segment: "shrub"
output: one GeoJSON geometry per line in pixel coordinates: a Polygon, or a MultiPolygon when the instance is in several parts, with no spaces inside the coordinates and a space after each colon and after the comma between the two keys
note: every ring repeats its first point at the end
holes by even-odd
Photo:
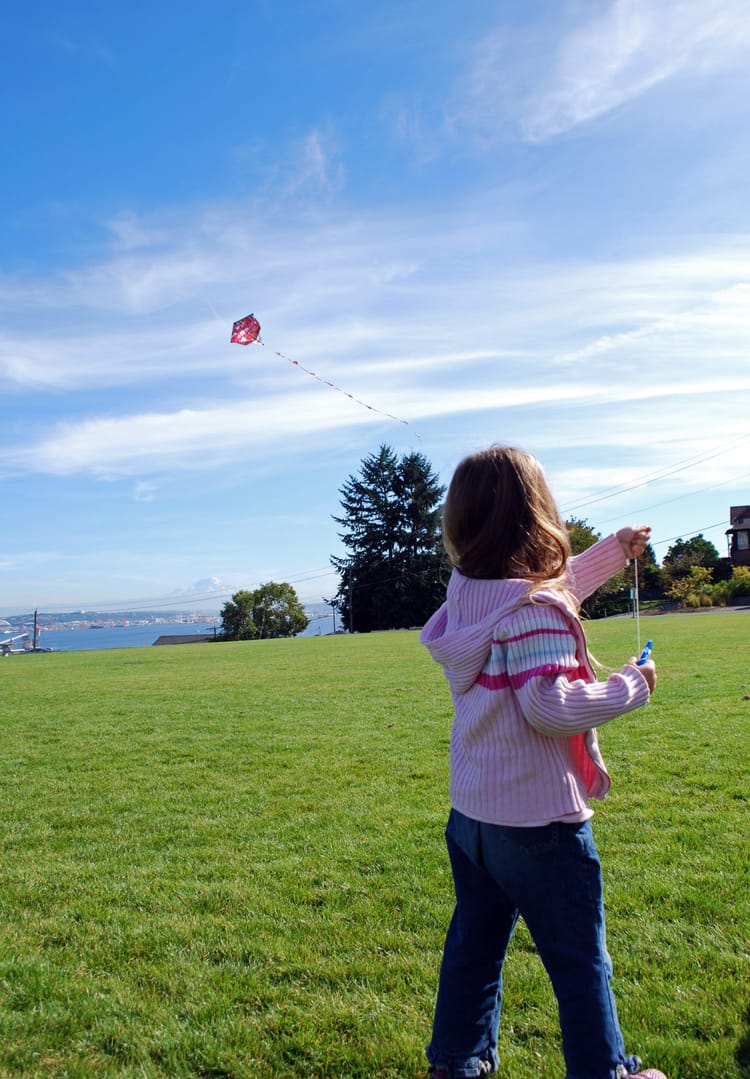
{"type": "Polygon", "coordinates": [[[693,565],[687,574],[675,579],[667,595],[677,600],[684,607],[695,608],[712,605],[711,594],[713,589],[712,580],[712,570],[706,567],[693,565]]]}
{"type": "Polygon", "coordinates": [[[728,582],[731,588],[731,596],[741,596],[750,595],[750,567],[746,566],[738,566],[733,569],[731,581],[728,582]]]}
{"type": "Polygon", "coordinates": [[[715,584],[710,595],[714,606],[726,607],[733,595],[730,581],[722,581],[715,584]]]}

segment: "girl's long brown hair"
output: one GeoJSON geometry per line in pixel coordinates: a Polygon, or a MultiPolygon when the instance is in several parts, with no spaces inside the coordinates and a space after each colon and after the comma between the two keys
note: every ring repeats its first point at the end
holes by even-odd
{"type": "Polygon", "coordinates": [[[524,451],[511,447],[494,446],[466,458],[459,464],[450,483],[443,511],[443,539],[446,550],[454,566],[466,577],[489,579],[522,578],[536,582],[535,590],[544,585],[564,590],[565,565],[571,553],[569,536],[538,460],[524,451]]]}

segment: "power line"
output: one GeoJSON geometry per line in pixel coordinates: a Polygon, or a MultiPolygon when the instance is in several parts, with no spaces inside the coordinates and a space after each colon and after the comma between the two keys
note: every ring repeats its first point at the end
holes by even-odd
{"type": "Polygon", "coordinates": [[[672,467],[647,474],[644,478],[635,482],[630,481],[614,487],[595,497],[565,508],[565,515],[585,507],[649,485],[670,476],[686,470],[696,465],[723,455],[750,438],[750,433],[737,439],[714,452],[685,459],[672,467]]]}
{"type": "MultiPolygon", "coordinates": [[[[651,484],[717,457],[728,452],[749,439],[750,435],[745,435],[710,453],[695,455],[682,461],[667,469],[661,469],[646,475],[643,479],[637,482],[623,484],[613,488],[596,497],[566,508],[563,512],[566,516],[583,507],[604,501],[651,484]]],[[[629,511],[635,515],[687,498],[691,498],[700,493],[733,483],[741,482],[747,479],[747,474],[713,483],[706,487],[696,489],[649,506],[629,511]]],[[[696,535],[708,530],[726,525],[726,519],[715,523],[683,531],[683,535],[689,532],[696,535]]],[[[666,539],[652,540],[651,545],[655,547],[680,540],[683,536],[677,535],[666,539]]],[[[603,525],[617,518],[609,518],[597,523],[603,525]]]]}
{"type": "MultiPolygon", "coordinates": [[[[160,596],[130,601],[114,601],[90,602],[84,606],[74,605],[70,608],[57,603],[45,609],[45,613],[75,609],[117,612],[192,607],[198,604],[230,598],[237,589],[218,589],[200,593],[160,596]]],[[[750,439],[750,434],[746,434],[707,454],[699,454],[682,460],[671,467],[648,473],[641,479],[620,484],[594,497],[563,508],[562,513],[567,516],[581,509],[652,484],[722,455],[750,439]]],[[[337,571],[321,567],[288,579],[287,584],[301,584],[337,575],[337,571]]],[[[661,502],[660,506],[737,481],[734,477],[661,502]]],[[[668,539],[652,541],[652,545],[663,545],[682,537],[676,536],[668,539]]],[[[701,531],[720,526],[726,522],[721,521],[703,527],[697,531],[701,531]]],[[[640,513],[655,507],[650,506],[630,512],[640,513]]],[[[605,525],[610,518],[600,523],[605,525]]],[[[740,477],[743,481],[747,476],[740,477]]]]}
{"type": "MultiPolygon", "coordinates": [[[[650,509],[658,508],[686,498],[691,498],[698,494],[708,491],[712,491],[719,487],[725,486],[731,483],[735,483],[743,481],[749,478],[748,474],[741,476],[732,478],[713,483],[705,487],[700,488],[687,492],[669,499],[663,499],[658,503],[637,509],[631,512],[639,513],[644,512],[650,509]]],[[[606,524],[609,520],[613,520],[616,518],[610,518],[600,522],[602,524],[606,524]]]]}
{"type": "MultiPolygon", "coordinates": [[[[691,529],[690,531],[697,535],[712,528],[721,526],[726,524],[726,521],[722,521],[712,524],[702,526],[696,530],[691,529]]],[[[667,543],[675,542],[682,539],[683,535],[677,535],[666,539],[651,541],[652,546],[658,546],[667,543]]]]}
{"type": "MultiPolygon", "coordinates": [[[[46,614],[58,612],[66,613],[73,610],[113,613],[175,609],[194,609],[196,605],[230,598],[239,588],[210,590],[200,593],[184,593],[176,596],[174,593],[150,598],[141,598],[131,601],[126,600],[93,602],[72,605],[54,604],[49,607],[38,606],[46,614]]],[[[283,578],[288,584],[299,584],[321,579],[335,575],[335,570],[321,568],[305,571],[297,577],[283,578]]],[[[13,617],[22,617],[19,613],[13,617]]]]}

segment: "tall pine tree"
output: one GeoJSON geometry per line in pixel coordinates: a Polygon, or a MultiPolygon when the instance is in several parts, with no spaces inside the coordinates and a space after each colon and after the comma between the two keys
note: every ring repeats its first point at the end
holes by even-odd
{"type": "Polygon", "coordinates": [[[333,518],[343,529],[340,536],[349,554],[330,560],[341,576],[335,603],[347,628],[357,632],[422,625],[444,598],[445,563],[440,536],[440,508],[445,491],[426,456],[415,452],[398,456],[390,446],[381,445],[380,450],[363,459],[358,476],[350,476],[340,491],[343,515],[333,518]]]}

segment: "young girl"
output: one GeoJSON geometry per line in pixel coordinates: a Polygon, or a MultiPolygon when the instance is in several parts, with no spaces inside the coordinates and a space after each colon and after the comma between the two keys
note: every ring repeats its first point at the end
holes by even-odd
{"type": "Polygon", "coordinates": [[[455,711],[450,750],[450,813],[446,835],[457,901],[445,942],[431,1044],[426,1049],[433,1079],[484,1076],[496,1070],[504,958],[519,915],[525,920],[556,993],[568,1079],[667,1079],[661,1071],[640,1071],[640,1058],[626,1054],[610,984],[612,969],[606,946],[600,863],[591,830],[588,798],[603,798],[611,784],[597,744],[596,727],[646,704],[656,684],[655,665],[631,660],[605,682],[596,682],[578,615],[579,602],[646,549],[649,527],[624,528],[572,558],[568,535],[537,459],[520,450],[493,446],[462,461],[452,478],[443,513],[444,544],[454,566],[445,602],[426,624],[420,639],[444,669],[451,688],[455,711]]]}

